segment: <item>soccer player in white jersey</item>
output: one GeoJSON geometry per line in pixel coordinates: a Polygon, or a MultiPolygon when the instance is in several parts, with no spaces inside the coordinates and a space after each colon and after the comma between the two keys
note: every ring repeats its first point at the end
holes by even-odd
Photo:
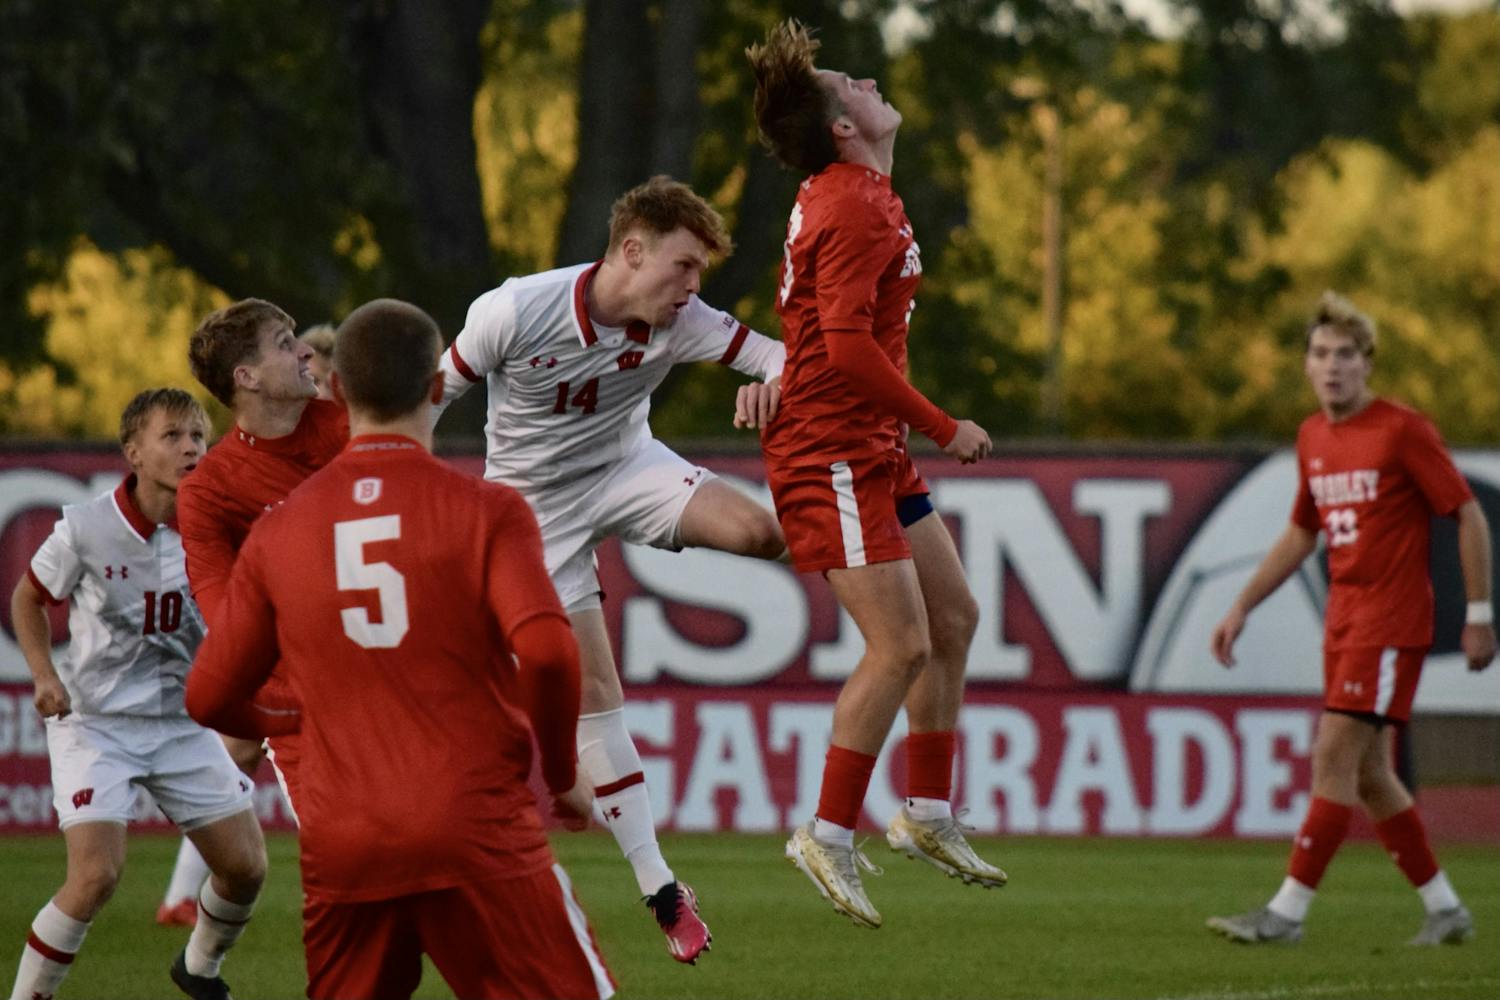
{"type": "Polygon", "coordinates": [[[640,891],[664,931],[672,957],[690,964],[711,943],[691,889],[676,880],[657,843],[639,755],[624,724],[622,691],[605,627],[594,551],[606,537],[673,550],[694,545],[768,559],[781,557],[786,544],[771,513],[654,439],[647,422],[650,395],[674,363],[714,360],[762,380],[739,388],[735,426],[761,427],[775,412],[785,348],[698,300],[700,277],[711,261],[732,247],[720,216],[686,185],[659,176],[627,192],[613,205],[608,250],[603,260],[509,280],[472,303],[465,326],[443,357],[444,405],[484,378],[489,391],[485,477],[518,489],[533,507],[542,532],[547,567],[582,649],[582,694],[578,736],[579,765],[595,789],[599,810],[634,870],[640,891]]]}
{"type": "Polygon", "coordinates": [[[219,967],[249,919],[266,871],[265,846],[251,803],[251,784],[235,766],[219,737],[190,720],[184,708],[185,677],[204,632],[203,620],[189,593],[181,539],[174,528],[177,485],[205,454],[208,420],[195,399],[179,389],[154,389],[139,393],[122,413],[120,437],[132,471],[116,490],[67,508],[14,590],[11,607],[15,632],[35,682],[35,708],[45,718],[55,807],[68,851],[65,883],[32,922],[12,993],[13,1000],[50,998],[71,967],[92,921],[117,886],[125,855],[126,825],[134,810],[137,785],[146,788],[165,814],[193,840],[212,873],[199,894],[200,915],[170,977],[185,994],[197,998],[229,997],[219,967]],[[45,606],[71,600],[69,654],[54,664],[45,606]]]}

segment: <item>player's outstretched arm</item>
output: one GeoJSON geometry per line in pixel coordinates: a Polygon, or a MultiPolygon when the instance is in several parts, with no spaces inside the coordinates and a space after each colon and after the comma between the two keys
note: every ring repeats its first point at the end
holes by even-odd
{"type": "Polygon", "coordinates": [[[67,715],[71,710],[70,696],[59,678],[51,658],[51,628],[45,609],[48,599],[27,576],[21,576],[13,592],[11,602],[12,627],[32,675],[35,692],[34,703],[38,712],[43,718],[67,715]]]}
{"type": "Polygon", "coordinates": [[[1290,523],[1260,563],[1251,579],[1212,634],[1211,647],[1214,656],[1225,667],[1234,667],[1233,646],[1244,626],[1249,613],[1284,582],[1314,550],[1316,543],[1316,534],[1294,523],[1290,523]]]}
{"type": "Polygon", "coordinates": [[[211,626],[189,673],[185,697],[187,713],[203,726],[233,737],[251,739],[295,733],[301,724],[297,713],[268,713],[257,708],[252,701],[270,675],[279,658],[275,616],[264,585],[259,576],[257,534],[254,529],[231,576],[221,621],[211,626]]]}
{"type": "Polygon", "coordinates": [[[1491,547],[1490,530],[1483,510],[1477,500],[1470,499],[1457,510],[1459,551],[1468,609],[1460,643],[1471,670],[1478,671],[1487,668],[1496,656],[1496,633],[1493,621],[1491,547]]]}

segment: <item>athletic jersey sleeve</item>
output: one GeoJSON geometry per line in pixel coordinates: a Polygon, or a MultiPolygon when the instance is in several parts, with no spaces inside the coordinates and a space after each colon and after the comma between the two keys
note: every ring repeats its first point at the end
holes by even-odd
{"type": "Polygon", "coordinates": [[[780,375],[785,365],[785,348],[783,344],[753,330],[728,313],[709,306],[693,295],[671,335],[672,355],[675,362],[715,361],[727,365],[742,373],[767,381],[780,375]]]}
{"type": "Polygon", "coordinates": [[[198,652],[187,682],[186,705],[189,715],[204,726],[232,736],[253,739],[296,732],[300,719],[295,712],[269,712],[254,705],[254,697],[270,676],[279,658],[275,616],[260,569],[262,554],[253,530],[228,581],[221,620],[213,625],[198,652]]]}
{"type": "Polygon", "coordinates": [[[195,483],[190,478],[179,487],[177,510],[178,529],[183,541],[188,579],[195,600],[210,630],[218,625],[221,607],[237,554],[235,540],[231,532],[231,521],[221,510],[213,491],[207,484],[195,483]]]}
{"type": "Polygon", "coordinates": [[[1306,478],[1306,466],[1299,446],[1297,457],[1297,485],[1290,517],[1291,522],[1299,527],[1316,534],[1321,530],[1321,521],[1306,478]]]}
{"type": "Polygon", "coordinates": [[[529,716],[540,753],[543,775],[551,792],[567,791],[575,782],[576,726],[580,702],[579,654],[569,623],[545,567],[540,532],[532,512],[520,495],[509,490],[497,491],[485,596],[517,661],[522,705],[529,716]]]}
{"type": "Polygon", "coordinates": [[[1440,516],[1449,516],[1474,496],[1462,474],[1457,469],[1435,425],[1426,417],[1414,413],[1404,423],[1399,452],[1403,463],[1427,501],[1433,512],[1440,516]]]}
{"type": "Polygon", "coordinates": [[[957,421],[918,391],[895,366],[874,339],[873,334],[867,331],[824,332],[829,364],[838,372],[853,391],[881,410],[896,417],[943,447],[951,442],[957,431],[957,421]]]}
{"type": "Polygon", "coordinates": [[[515,337],[517,327],[515,299],[511,282],[506,282],[499,287],[481,296],[471,305],[463,328],[442,356],[439,366],[445,380],[442,401],[435,406],[434,420],[451,401],[464,393],[502,363],[515,337]]]}
{"type": "Polygon", "coordinates": [[[67,599],[83,576],[84,564],[75,542],[72,528],[66,513],[56,523],[53,531],[38,549],[28,566],[27,577],[49,603],[59,605],[67,599]]]}

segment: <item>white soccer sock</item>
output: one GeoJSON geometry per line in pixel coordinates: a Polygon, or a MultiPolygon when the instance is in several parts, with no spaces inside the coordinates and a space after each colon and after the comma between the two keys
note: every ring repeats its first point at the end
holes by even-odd
{"type": "Polygon", "coordinates": [[[241,935],[254,909],[254,903],[238,904],[224,899],[216,892],[210,879],[203,884],[198,900],[199,915],[186,947],[185,964],[188,972],[195,976],[218,977],[225,955],[241,935]]]}
{"type": "Polygon", "coordinates": [[[1280,888],[1268,905],[1269,910],[1284,918],[1300,923],[1305,919],[1311,903],[1316,894],[1316,890],[1301,883],[1291,876],[1286,876],[1280,888]]]}
{"type": "Polygon", "coordinates": [[[953,814],[951,804],[948,800],[922,797],[906,797],[905,804],[907,812],[912,819],[924,822],[931,822],[937,820],[951,818],[953,814]]]}
{"type": "Polygon", "coordinates": [[[1425,884],[1416,889],[1428,914],[1434,914],[1459,907],[1461,903],[1445,872],[1440,869],[1436,875],[1425,884]]]}
{"type": "Polygon", "coordinates": [[[185,899],[196,899],[200,890],[209,874],[208,866],[190,839],[183,837],[170,881],[163,902],[168,905],[174,905],[185,899]]]}
{"type": "Polygon", "coordinates": [[[615,838],[622,852],[633,868],[641,894],[651,895],[676,878],[662,856],[656,837],[655,825],[638,752],[624,724],[623,708],[580,716],[577,729],[579,768],[596,790],[596,810],[615,838]]]}
{"type": "Polygon", "coordinates": [[[66,976],[90,926],[90,922],[77,920],[70,917],[49,900],[33,921],[27,943],[23,947],[11,1000],[32,1000],[36,996],[51,996],[66,976]]]}
{"type": "Polygon", "coordinates": [[[853,847],[854,830],[829,821],[819,817],[815,817],[811,833],[815,839],[831,844],[846,847],[853,847]]]}

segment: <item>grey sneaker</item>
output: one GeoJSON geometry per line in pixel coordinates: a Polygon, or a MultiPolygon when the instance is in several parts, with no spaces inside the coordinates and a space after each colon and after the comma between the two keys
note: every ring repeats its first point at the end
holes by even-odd
{"type": "Polygon", "coordinates": [[[860,867],[878,876],[883,871],[869,861],[858,848],[826,843],[811,835],[810,824],[798,827],[786,844],[785,856],[813,882],[823,896],[830,901],[837,912],[850,918],[856,925],[872,929],[880,928],[883,919],[865,894],[859,872],[860,867]]]}
{"type": "Polygon", "coordinates": [[[1420,931],[1407,944],[1414,946],[1434,946],[1442,944],[1460,944],[1472,938],[1475,932],[1472,916],[1463,905],[1454,908],[1427,915],[1420,931]]]}
{"type": "Polygon", "coordinates": [[[1003,887],[1009,878],[1004,871],[980,858],[966,840],[963,828],[957,819],[951,817],[932,821],[914,820],[904,805],[893,819],[886,835],[888,843],[892,849],[928,863],[952,877],[988,888],[1003,887]]]}
{"type": "Polygon", "coordinates": [[[1299,942],[1302,936],[1302,923],[1284,917],[1264,906],[1248,913],[1226,917],[1210,917],[1207,921],[1207,928],[1230,940],[1243,943],[1280,943],[1289,944],[1299,942]]]}

